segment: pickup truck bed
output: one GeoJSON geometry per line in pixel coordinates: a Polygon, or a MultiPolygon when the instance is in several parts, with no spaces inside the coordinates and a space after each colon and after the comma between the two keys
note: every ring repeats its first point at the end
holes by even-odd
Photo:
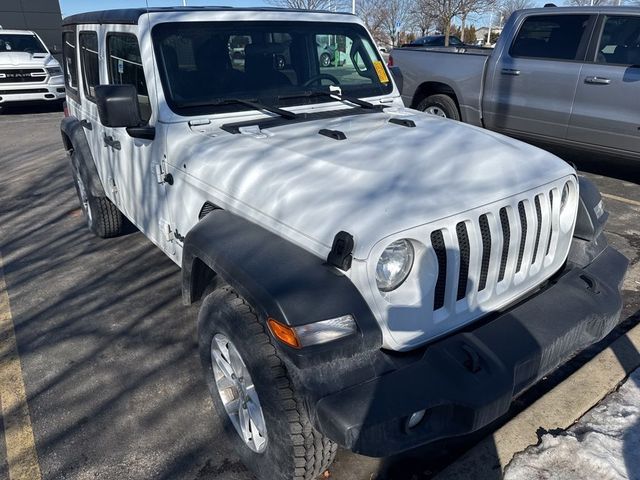
{"type": "Polygon", "coordinates": [[[552,7],[517,11],[509,19],[494,49],[468,49],[462,52],[415,48],[394,49],[391,54],[394,69],[399,69],[402,80],[402,99],[407,106],[493,130],[560,153],[577,152],[582,157],[591,154],[601,160],[640,161],[640,55],[640,7],[552,7]]]}
{"type": "Polygon", "coordinates": [[[485,70],[492,49],[485,50],[477,49],[460,52],[406,47],[392,51],[393,65],[400,67],[403,78],[402,99],[406,106],[416,108],[421,100],[433,92],[454,94],[460,109],[461,119],[468,123],[481,126],[481,110],[482,93],[484,88],[485,70]],[[439,88],[437,84],[448,85],[448,89],[439,88]]]}

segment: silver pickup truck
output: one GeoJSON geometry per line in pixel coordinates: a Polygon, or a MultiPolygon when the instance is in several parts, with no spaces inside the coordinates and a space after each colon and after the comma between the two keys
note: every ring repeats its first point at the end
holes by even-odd
{"type": "Polygon", "coordinates": [[[468,49],[464,52],[435,51],[416,48],[400,48],[392,51],[390,65],[401,74],[402,98],[407,106],[486,128],[544,146],[568,148],[583,153],[595,153],[603,157],[640,161],[640,7],[552,7],[518,11],[511,16],[494,49],[468,49]]]}

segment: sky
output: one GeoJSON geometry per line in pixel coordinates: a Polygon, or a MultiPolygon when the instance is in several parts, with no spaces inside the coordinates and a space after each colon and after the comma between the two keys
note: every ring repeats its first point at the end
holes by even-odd
{"type": "MultiPolygon", "coordinates": [[[[63,17],[78,13],[95,10],[101,10],[123,8],[145,7],[145,0],[101,0],[97,6],[95,0],[59,0],[63,17]]],[[[213,6],[217,5],[242,7],[265,6],[270,6],[266,0],[186,0],[188,5],[213,6]]],[[[149,6],[175,6],[182,5],[182,0],[149,0],[149,6]]],[[[471,24],[478,26],[482,26],[487,24],[489,20],[488,14],[469,19],[471,24]]],[[[537,0],[536,3],[541,4],[548,0],[537,0]]],[[[557,1],[558,5],[563,1],[557,1]]]]}

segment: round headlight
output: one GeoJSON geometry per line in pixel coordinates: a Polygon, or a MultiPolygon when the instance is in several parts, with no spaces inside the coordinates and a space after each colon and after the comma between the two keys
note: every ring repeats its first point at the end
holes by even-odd
{"type": "Polygon", "coordinates": [[[396,289],[405,281],[411,270],[414,260],[414,249],[410,241],[403,239],[392,243],[385,249],[381,255],[376,268],[376,280],[379,290],[383,292],[388,292],[396,289]]]}
{"type": "Polygon", "coordinates": [[[562,213],[568,203],[570,194],[570,189],[569,182],[568,182],[564,185],[561,196],[561,201],[560,212],[562,213]]]}

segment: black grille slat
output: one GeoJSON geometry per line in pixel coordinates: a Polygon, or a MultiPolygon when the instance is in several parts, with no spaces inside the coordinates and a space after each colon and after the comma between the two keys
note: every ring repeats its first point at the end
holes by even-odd
{"type": "MultiPolygon", "coordinates": [[[[548,256],[550,251],[551,243],[553,235],[553,221],[551,221],[549,235],[548,244],[546,250],[545,256],[548,256]]],[[[554,199],[553,195],[553,191],[549,191],[550,211],[550,217],[553,218],[553,203],[554,199]]]]}
{"type": "Polygon", "coordinates": [[[501,225],[502,229],[503,243],[502,250],[501,261],[498,279],[499,282],[504,279],[508,257],[510,240],[510,226],[506,207],[502,207],[499,212],[501,225]]]}
{"type": "Polygon", "coordinates": [[[526,243],[527,235],[527,218],[523,200],[518,203],[518,210],[520,219],[521,227],[521,235],[519,251],[517,263],[516,268],[516,273],[520,271],[521,269],[526,243]]]}
{"type": "Polygon", "coordinates": [[[537,219],[537,225],[535,242],[533,254],[531,263],[534,264],[537,258],[537,253],[540,241],[541,231],[542,215],[540,201],[539,196],[536,196],[534,201],[537,219]]]}
{"type": "Polygon", "coordinates": [[[218,208],[213,204],[212,203],[208,201],[204,203],[198,216],[199,220],[200,220],[210,213],[218,208]]]}
{"type": "Polygon", "coordinates": [[[438,273],[434,296],[434,311],[439,309],[444,306],[446,287],[446,279],[447,261],[446,248],[442,231],[438,230],[431,233],[431,242],[438,261],[438,273]]]}
{"type": "Polygon", "coordinates": [[[47,93],[50,91],[45,88],[33,88],[29,89],[18,89],[4,90],[0,90],[0,95],[22,94],[43,93],[47,93]]]}
{"type": "Polygon", "coordinates": [[[482,246],[483,248],[482,253],[481,268],[478,291],[483,291],[486,287],[487,279],[490,262],[491,240],[491,235],[487,215],[485,214],[479,217],[479,222],[482,239],[482,246]]]}
{"type": "Polygon", "coordinates": [[[460,266],[457,293],[457,300],[463,299],[466,295],[468,279],[470,256],[470,244],[466,225],[463,221],[456,225],[456,231],[458,243],[460,251],[460,266]]]}

